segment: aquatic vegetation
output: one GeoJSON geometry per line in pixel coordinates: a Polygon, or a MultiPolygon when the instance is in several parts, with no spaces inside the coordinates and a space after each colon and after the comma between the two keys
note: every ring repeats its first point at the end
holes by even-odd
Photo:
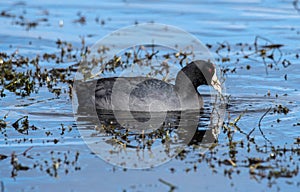
{"type": "MultiPolygon", "coordinates": [[[[63,63],[67,60],[69,63],[78,61],[79,56],[75,54],[76,50],[73,49],[71,44],[58,40],[56,43],[60,52],[56,53],[44,53],[41,61],[41,57],[38,54],[35,58],[30,58],[19,55],[17,53],[13,53],[9,55],[5,53],[0,53],[1,63],[0,67],[1,77],[0,86],[2,87],[1,92],[1,97],[6,97],[5,90],[15,93],[16,96],[26,97],[31,95],[31,93],[37,93],[41,87],[48,87],[49,92],[53,93],[57,96],[59,96],[63,90],[56,88],[62,83],[66,83],[71,85],[73,81],[72,73],[76,70],[76,63],[72,64],[65,68],[61,68],[59,67],[48,70],[47,67],[40,64],[43,62],[48,62],[63,63]]],[[[69,92],[71,90],[64,90],[69,92]]]]}
{"type": "MultiPolygon", "coordinates": [[[[68,92],[70,97],[73,80],[73,76],[77,69],[80,56],[84,56],[89,50],[85,45],[84,39],[82,39],[82,46],[77,48],[70,43],[58,39],[56,43],[58,51],[55,53],[45,53],[41,56],[37,56],[33,58],[24,57],[15,53],[9,55],[5,53],[1,53],[1,75],[2,97],[5,97],[6,91],[14,92],[16,96],[27,97],[32,93],[37,93],[41,87],[47,87],[49,92],[59,97],[62,91],[68,92]],[[43,67],[42,62],[57,63],[57,67],[50,69],[43,67]],[[59,84],[63,84],[68,90],[57,88],[59,84]],[[66,67],[60,67],[64,62],[72,63],[66,67]],[[80,50],[79,55],[77,50],[80,50]]],[[[202,154],[198,160],[193,163],[193,168],[187,168],[186,171],[193,170],[197,171],[197,163],[204,161],[208,162],[214,172],[217,172],[216,166],[223,167],[231,167],[224,169],[224,174],[230,178],[233,173],[238,174],[242,168],[247,167],[251,175],[258,177],[271,179],[281,177],[292,177],[298,174],[297,168],[284,169],[286,168],[274,165],[282,156],[282,148],[276,148],[273,146],[259,146],[255,141],[255,137],[251,135],[255,128],[248,133],[238,126],[239,122],[247,112],[239,114],[232,122],[230,117],[224,124],[222,132],[227,135],[228,140],[228,144],[216,144],[211,147],[208,154],[202,154]],[[244,150],[248,153],[255,148],[259,154],[262,147],[266,149],[263,153],[269,153],[268,157],[264,159],[253,157],[242,158],[238,156],[239,151],[244,150]],[[229,149],[226,153],[228,157],[222,155],[217,158],[209,155],[218,154],[220,149],[225,147],[229,149]],[[235,141],[234,137],[237,133],[244,135],[244,139],[235,141]]],[[[175,52],[171,53],[165,52],[162,54],[154,49],[150,53],[144,46],[139,46],[136,51],[126,51],[120,56],[116,56],[102,68],[99,74],[114,73],[120,68],[122,70],[127,68],[133,64],[149,66],[151,70],[145,75],[154,77],[158,76],[167,81],[173,81],[167,77],[170,72],[167,60],[175,59],[178,60],[180,65],[185,65],[192,56],[192,53],[175,52]],[[152,66],[152,62],[155,63],[158,58],[162,60],[159,65],[152,66]]],[[[150,134],[134,134],[127,130],[119,129],[114,125],[109,122],[97,131],[103,131],[112,136],[111,144],[117,144],[126,147],[133,147],[139,149],[150,148],[158,141],[164,143],[171,138],[167,136],[172,133],[172,128],[171,124],[166,125],[171,129],[158,130],[150,134]]],[[[240,52],[234,54],[241,55],[237,60],[259,57],[263,63],[268,60],[272,61],[276,67],[281,60],[287,63],[287,60],[281,59],[282,55],[280,49],[283,45],[275,44],[271,44],[266,40],[266,45],[257,45],[258,38],[256,38],[255,45],[251,46],[247,44],[238,44],[235,46],[241,48],[240,52]],[[251,53],[243,53],[246,49],[254,51],[251,53]],[[280,57],[275,61],[275,51],[280,57]]],[[[42,164],[37,162],[32,166],[24,165],[17,161],[17,154],[11,154],[12,176],[15,177],[19,171],[29,171],[30,169],[38,167],[46,172],[50,176],[57,177],[63,162],[67,163],[60,158],[52,159],[51,162],[46,161],[42,164]]],[[[33,131],[42,129],[29,124],[29,116],[23,116],[10,125],[17,131],[22,134],[30,135],[29,129],[33,131]]],[[[218,61],[225,63],[231,62],[231,48],[229,43],[223,43],[215,50],[219,55],[218,61]],[[226,49],[229,55],[225,57],[220,53],[226,49]]],[[[184,150],[179,154],[177,158],[183,161],[189,158],[190,151],[190,147],[197,149],[197,140],[202,141],[201,133],[199,131],[198,138],[194,138],[189,148],[184,150]]],[[[273,109],[273,114],[288,114],[289,109],[281,105],[276,105],[273,109]]],[[[262,135],[268,140],[264,134],[260,125],[263,118],[271,109],[271,107],[262,117],[258,122],[258,126],[262,135]]],[[[0,121],[1,129],[7,129],[8,126],[4,118],[0,121]]],[[[59,134],[64,135],[68,128],[67,129],[62,123],[59,134]]],[[[45,143],[59,143],[60,139],[53,139],[45,140],[45,143]]],[[[284,152],[294,156],[295,149],[285,149],[284,152]]],[[[101,57],[100,60],[94,60],[90,63],[93,66],[101,64],[101,57]]],[[[45,131],[45,136],[53,136],[52,131],[45,131]]],[[[107,48],[102,47],[98,53],[105,52],[107,48]]],[[[6,159],[10,156],[2,154],[1,159],[6,159]]],[[[251,71],[251,66],[247,64],[246,69],[251,71]]],[[[176,168],[171,168],[171,172],[175,172],[176,168]]],[[[93,137],[97,137],[97,133],[93,133],[93,137]]],[[[215,45],[207,46],[212,49],[215,45]]],[[[230,72],[237,72],[233,68],[230,72]]],[[[229,70],[222,70],[225,74],[229,70]]],[[[283,66],[288,68],[288,64],[283,66]]],[[[231,108],[230,101],[228,107],[231,108]]],[[[68,174],[68,169],[64,171],[68,174]]]]}
{"type": "Polygon", "coordinates": [[[82,25],[86,23],[86,17],[81,15],[80,11],[77,15],[78,15],[79,19],[77,19],[72,22],[77,23],[83,24],[82,25]]]}
{"type": "Polygon", "coordinates": [[[78,162],[79,158],[79,152],[75,152],[75,153],[68,151],[67,152],[51,151],[50,152],[51,159],[40,159],[40,154],[35,154],[29,151],[34,150],[32,146],[19,155],[14,152],[9,156],[0,154],[1,159],[0,160],[4,160],[10,158],[10,163],[12,168],[11,173],[11,177],[16,178],[19,172],[24,171],[29,171],[33,169],[36,169],[42,172],[44,172],[48,175],[52,177],[59,177],[59,174],[63,174],[63,172],[66,176],[69,172],[78,171],[81,169],[78,162]],[[28,165],[29,164],[23,164],[22,161],[26,162],[31,161],[32,164],[28,165]]]}
{"type": "MultiPolygon", "coordinates": [[[[191,153],[197,152],[197,148],[191,147],[181,152],[178,157],[182,160],[186,160],[186,164],[192,166],[186,170],[192,170],[197,171],[197,164],[206,162],[210,167],[213,172],[218,173],[223,171],[225,176],[232,180],[234,174],[239,175],[241,172],[248,171],[251,177],[259,182],[263,179],[267,179],[270,186],[276,184],[276,179],[281,178],[291,178],[297,176],[299,173],[299,164],[291,159],[298,158],[300,154],[299,148],[295,147],[288,148],[286,147],[275,146],[271,143],[263,144],[256,139],[257,136],[251,136],[251,132],[246,134],[240,126],[239,128],[239,121],[243,120],[243,115],[248,113],[246,112],[239,115],[231,121],[230,119],[224,123],[223,129],[223,133],[227,135],[228,142],[221,144],[217,144],[204,154],[198,154],[198,158],[190,158],[191,153]],[[250,155],[255,154],[257,155],[250,155]]],[[[175,172],[177,168],[171,168],[170,171],[175,172]]],[[[268,137],[261,132],[262,136],[266,139],[268,137]]]]}
{"type": "Polygon", "coordinates": [[[251,65],[247,64],[246,66],[240,66],[237,64],[246,62],[247,63],[254,63],[252,62],[259,63],[264,63],[266,72],[268,75],[268,69],[280,70],[279,63],[285,68],[292,64],[290,57],[292,56],[285,54],[285,58],[283,58],[283,53],[281,49],[285,46],[282,44],[273,43],[272,41],[264,37],[260,36],[256,36],[252,44],[246,43],[237,43],[233,45],[226,41],[214,46],[207,43],[207,47],[218,55],[217,61],[222,63],[223,68],[222,71],[225,75],[227,72],[236,73],[236,69],[241,69],[245,68],[250,71],[251,65]],[[231,68],[225,66],[226,63],[230,63],[231,68]],[[237,66],[233,68],[232,66],[237,66]]]}
{"type": "Polygon", "coordinates": [[[7,122],[6,121],[7,115],[6,115],[1,119],[0,120],[0,131],[5,128],[7,127],[7,122]]]}

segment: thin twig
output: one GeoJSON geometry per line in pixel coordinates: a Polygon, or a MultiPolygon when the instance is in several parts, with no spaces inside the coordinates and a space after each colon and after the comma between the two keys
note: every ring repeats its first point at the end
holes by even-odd
{"type": "Polygon", "coordinates": [[[260,132],[266,141],[268,141],[272,146],[272,142],[268,139],[266,137],[261,128],[261,122],[266,115],[268,112],[269,114],[269,112],[272,108],[271,106],[263,115],[260,119],[258,125],[260,132]]]}
{"type": "Polygon", "coordinates": [[[178,188],[174,185],[160,178],[159,177],[159,181],[164,184],[170,187],[170,188],[169,192],[172,192],[176,189],[178,188]]]}
{"type": "Polygon", "coordinates": [[[30,147],[23,152],[22,155],[25,156],[26,156],[26,153],[34,147],[32,146],[30,147]]]}
{"type": "MultiPolygon", "coordinates": [[[[258,123],[258,128],[259,126],[260,131],[263,135],[264,137],[264,135],[261,129],[261,123],[263,119],[272,108],[271,106],[261,117],[258,123]]],[[[249,140],[250,135],[253,133],[256,128],[255,126],[248,134],[247,137],[249,140]]]]}
{"type": "Polygon", "coordinates": [[[247,138],[249,140],[250,135],[254,132],[255,128],[255,127],[248,133],[247,138]]]}
{"type": "Polygon", "coordinates": [[[261,123],[263,119],[267,114],[268,112],[269,114],[269,112],[272,108],[271,106],[262,116],[260,119],[258,125],[260,129],[261,123]]]}

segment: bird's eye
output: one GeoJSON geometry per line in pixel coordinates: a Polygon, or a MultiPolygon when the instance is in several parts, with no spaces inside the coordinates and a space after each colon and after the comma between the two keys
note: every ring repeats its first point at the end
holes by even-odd
{"type": "Polygon", "coordinates": [[[212,64],[211,68],[210,66],[208,70],[210,74],[213,74],[216,67],[215,64],[212,64]]]}

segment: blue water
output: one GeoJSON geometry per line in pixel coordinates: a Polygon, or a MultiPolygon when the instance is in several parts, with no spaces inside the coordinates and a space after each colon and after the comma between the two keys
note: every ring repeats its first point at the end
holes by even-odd
{"type": "MultiPolygon", "coordinates": [[[[299,99],[300,59],[295,55],[300,53],[300,14],[293,5],[293,1],[250,0],[244,1],[230,0],[176,1],[178,0],[160,1],[153,0],[145,2],[135,0],[113,1],[44,1],[15,1],[1,0],[0,9],[16,17],[0,17],[0,52],[20,54],[32,58],[45,53],[60,53],[55,42],[59,39],[72,43],[74,47],[81,48],[81,42],[84,37],[85,44],[90,46],[106,35],[120,28],[137,23],[152,22],[173,25],[190,33],[206,44],[212,45],[211,51],[221,69],[236,70],[225,74],[226,96],[230,95],[228,113],[232,121],[242,113],[244,113],[237,125],[243,132],[248,133],[255,128],[251,136],[255,138],[255,144],[248,141],[246,136],[233,127],[233,141],[237,143],[236,166],[222,164],[218,162],[230,159],[227,131],[221,130],[217,146],[202,158],[197,149],[187,148],[189,152],[185,159],[176,158],[158,167],[145,170],[125,170],[111,165],[94,155],[81,138],[73,116],[72,102],[68,94],[63,92],[59,97],[51,93],[44,87],[40,88],[38,93],[22,98],[6,91],[6,97],[0,98],[0,119],[7,114],[7,122],[11,123],[28,114],[29,121],[40,129],[35,131],[30,130],[28,135],[20,134],[11,127],[0,133],[0,153],[10,156],[0,161],[0,191],[148,191],[169,191],[170,187],[161,180],[176,186],[175,191],[297,191],[300,185],[298,172],[291,177],[267,178],[270,171],[287,170],[297,170],[299,163],[299,154],[290,152],[276,154],[275,160],[267,161],[271,154],[271,143],[275,148],[300,149],[296,142],[300,134],[300,106],[299,99]],[[260,55],[252,49],[258,35],[257,45],[261,46],[275,44],[282,44],[279,50],[274,48],[274,58],[278,63],[268,58],[264,61],[260,55]],[[77,151],[80,151],[79,160],[73,164],[61,163],[57,177],[49,174],[46,169],[52,170],[52,162],[65,158],[65,152],[70,160],[74,161],[77,151]],[[28,171],[18,171],[16,178],[11,177],[12,166],[10,154],[14,152],[18,155],[19,162],[30,167],[28,171]],[[252,174],[248,164],[248,158],[260,157],[268,162],[260,164],[267,167],[254,170],[261,175],[252,174]],[[21,15],[28,21],[36,21],[45,17],[48,21],[39,21],[37,26],[29,29],[16,23],[21,15]],[[280,104],[289,108],[289,114],[279,114],[272,111],[280,104]],[[265,139],[258,128],[259,120],[269,107],[273,108],[263,119],[261,126],[265,139]],[[87,19],[85,24],[73,23],[80,18],[79,14],[87,19]],[[282,66],[284,59],[290,61],[291,65],[287,67],[282,66]],[[33,145],[27,153],[31,158],[26,157],[21,154],[33,145]],[[227,47],[215,53],[221,43],[227,47]],[[218,60],[230,56],[229,63],[218,60]],[[242,52],[238,43],[243,43],[245,48],[242,52]],[[265,64],[274,66],[266,71],[265,64]],[[66,130],[62,136],[62,124],[66,130]],[[250,51],[246,44],[253,46],[250,51]],[[250,70],[245,69],[247,65],[251,66],[250,70]],[[58,138],[59,142],[55,144],[54,140],[58,138]],[[242,141],[245,147],[239,146],[242,141]],[[35,162],[38,168],[32,166],[35,162]],[[228,171],[234,172],[229,176],[228,171]],[[256,147],[265,151],[258,151],[256,147]],[[58,25],[63,21],[63,26],[58,25]],[[230,45],[230,51],[226,50],[230,45]],[[283,77],[287,74],[287,80],[283,77]]],[[[74,64],[78,61],[70,59],[61,64],[42,60],[40,64],[47,69],[68,67],[74,64]]],[[[68,90],[67,84],[59,84],[58,87],[68,90]]],[[[273,51],[268,49],[269,55],[273,51]]]]}

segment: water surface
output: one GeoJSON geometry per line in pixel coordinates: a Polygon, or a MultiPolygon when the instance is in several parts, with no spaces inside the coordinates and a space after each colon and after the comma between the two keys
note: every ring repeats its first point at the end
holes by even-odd
{"type": "MultiPolygon", "coordinates": [[[[1,129],[0,140],[0,154],[8,156],[0,160],[1,168],[0,175],[1,191],[170,191],[174,185],[176,191],[297,191],[300,185],[298,172],[300,123],[299,91],[300,13],[295,8],[298,2],[289,1],[253,0],[244,1],[226,0],[204,1],[183,1],[171,0],[162,2],[153,0],[145,2],[135,0],[115,1],[76,1],[68,2],[42,1],[9,1],[5,0],[0,2],[1,17],[0,44],[0,53],[15,54],[33,59],[38,55],[42,56],[46,53],[60,55],[61,49],[58,45],[58,39],[72,44],[75,58],[65,56],[63,62],[56,64],[55,60],[40,59],[39,64],[49,71],[53,68],[64,68],[75,65],[79,61],[83,38],[85,46],[90,46],[105,35],[120,28],[137,23],[149,22],[162,23],[177,26],[192,34],[210,47],[218,65],[225,73],[226,95],[230,95],[226,122],[232,122],[241,114],[240,120],[235,125],[231,123],[222,128],[216,146],[210,151],[201,156],[198,150],[191,147],[186,148],[186,153],[156,168],[144,170],[126,170],[110,165],[93,154],[82,139],[74,120],[71,100],[68,93],[68,83],[59,83],[53,87],[62,90],[60,94],[50,93],[46,85],[25,97],[17,96],[5,89],[6,96],[0,98],[0,119],[7,115],[8,126],[1,129]],[[28,115],[29,125],[34,125],[37,129],[30,128],[27,135],[19,132],[11,126],[16,120],[28,115]],[[17,171],[13,169],[13,154],[17,155],[22,170],[17,171]],[[266,50],[266,56],[274,57],[265,57],[260,50],[266,50]],[[285,107],[290,109],[285,115],[285,107]],[[262,115],[261,126],[258,126],[262,115]],[[54,168],[59,164],[58,170],[54,168]]],[[[16,68],[22,71],[34,66],[16,68]]],[[[68,77],[72,79],[74,72],[68,77]]]]}

